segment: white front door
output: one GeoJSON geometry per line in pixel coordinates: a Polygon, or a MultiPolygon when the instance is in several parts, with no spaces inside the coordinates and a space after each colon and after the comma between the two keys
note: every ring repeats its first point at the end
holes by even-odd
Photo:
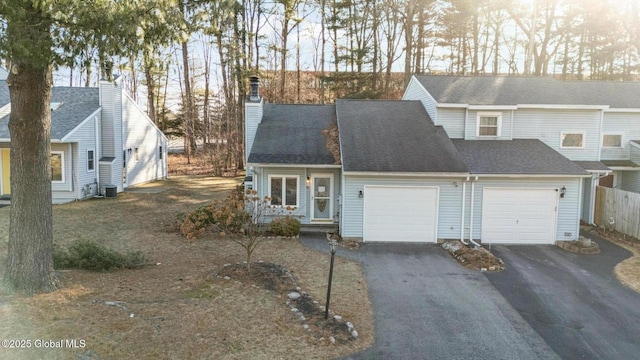
{"type": "Polygon", "coordinates": [[[311,177],[310,191],[311,195],[311,221],[318,222],[333,222],[333,174],[313,174],[311,177]]]}

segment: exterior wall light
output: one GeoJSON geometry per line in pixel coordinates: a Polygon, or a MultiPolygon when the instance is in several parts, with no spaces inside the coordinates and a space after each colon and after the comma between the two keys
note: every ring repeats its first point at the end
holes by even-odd
{"type": "Polygon", "coordinates": [[[308,175],[306,178],[306,186],[309,187],[310,185],[310,178],[308,175]]]}
{"type": "Polygon", "coordinates": [[[560,190],[560,197],[563,198],[564,198],[565,195],[567,190],[565,186],[563,186],[560,190]]]}
{"type": "Polygon", "coordinates": [[[358,195],[359,198],[363,198],[363,190],[359,190],[358,195]]]}

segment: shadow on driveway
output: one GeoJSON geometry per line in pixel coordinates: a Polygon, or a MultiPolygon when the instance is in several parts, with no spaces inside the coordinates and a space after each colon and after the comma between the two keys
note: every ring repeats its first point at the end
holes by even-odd
{"type": "Polygon", "coordinates": [[[506,271],[485,275],[495,287],[522,316],[563,359],[640,359],[640,295],[621,284],[612,272],[615,265],[632,255],[630,252],[608,241],[591,234],[581,234],[591,238],[599,244],[602,253],[593,255],[579,255],[551,246],[494,246],[492,252],[505,261],[506,271]]]}
{"type": "MultiPolygon", "coordinates": [[[[353,251],[340,248],[337,255],[359,261],[363,266],[367,279],[370,300],[374,309],[375,342],[372,347],[346,359],[554,359],[558,356],[511,306],[482,273],[464,268],[455,261],[440,246],[433,244],[378,244],[368,243],[353,251]]],[[[305,246],[328,253],[327,242],[323,234],[306,233],[301,235],[301,241],[305,246]]],[[[334,276],[339,277],[340,269],[336,267],[334,276]]]]}

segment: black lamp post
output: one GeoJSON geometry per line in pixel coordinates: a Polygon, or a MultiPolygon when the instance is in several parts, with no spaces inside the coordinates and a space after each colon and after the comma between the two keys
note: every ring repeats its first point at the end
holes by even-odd
{"type": "Polygon", "coordinates": [[[325,311],[325,319],[328,319],[329,308],[331,289],[334,263],[334,259],[336,250],[336,244],[337,244],[335,240],[331,239],[329,242],[330,249],[331,255],[330,267],[328,284],[327,295],[325,311]]]}

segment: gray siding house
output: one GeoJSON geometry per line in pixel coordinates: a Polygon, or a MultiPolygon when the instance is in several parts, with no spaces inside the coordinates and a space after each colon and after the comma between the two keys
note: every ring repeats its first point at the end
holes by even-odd
{"type": "Polygon", "coordinates": [[[640,83],[566,82],[548,78],[510,77],[413,76],[401,101],[338,100],[335,105],[278,105],[265,103],[259,93],[257,78],[252,80],[252,92],[246,102],[247,186],[275,199],[275,206],[292,206],[304,224],[337,224],[343,237],[367,241],[435,242],[446,239],[488,243],[545,244],[578,239],[580,220],[592,223],[595,186],[610,181],[612,186],[640,192],[640,141],[636,134],[640,127],[640,83]],[[340,149],[339,162],[328,152],[323,131],[333,124],[338,128],[340,149]]]}
{"type": "MultiPolygon", "coordinates": [[[[99,88],[54,87],[52,91],[51,114],[51,143],[52,195],[54,203],[62,203],[105,194],[105,187],[116,188],[119,193],[128,186],[165,178],[167,174],[167,140],[163,133],[154,125],[146,115],[123,90],[120,82],[117,78],[114,82],[101,81],[99,88]]],[[[8,125],[10,111],[9,90],[4,77],[0,79],[0,196],[11,197],[10,156],[11,142],[8,125]]]]}

